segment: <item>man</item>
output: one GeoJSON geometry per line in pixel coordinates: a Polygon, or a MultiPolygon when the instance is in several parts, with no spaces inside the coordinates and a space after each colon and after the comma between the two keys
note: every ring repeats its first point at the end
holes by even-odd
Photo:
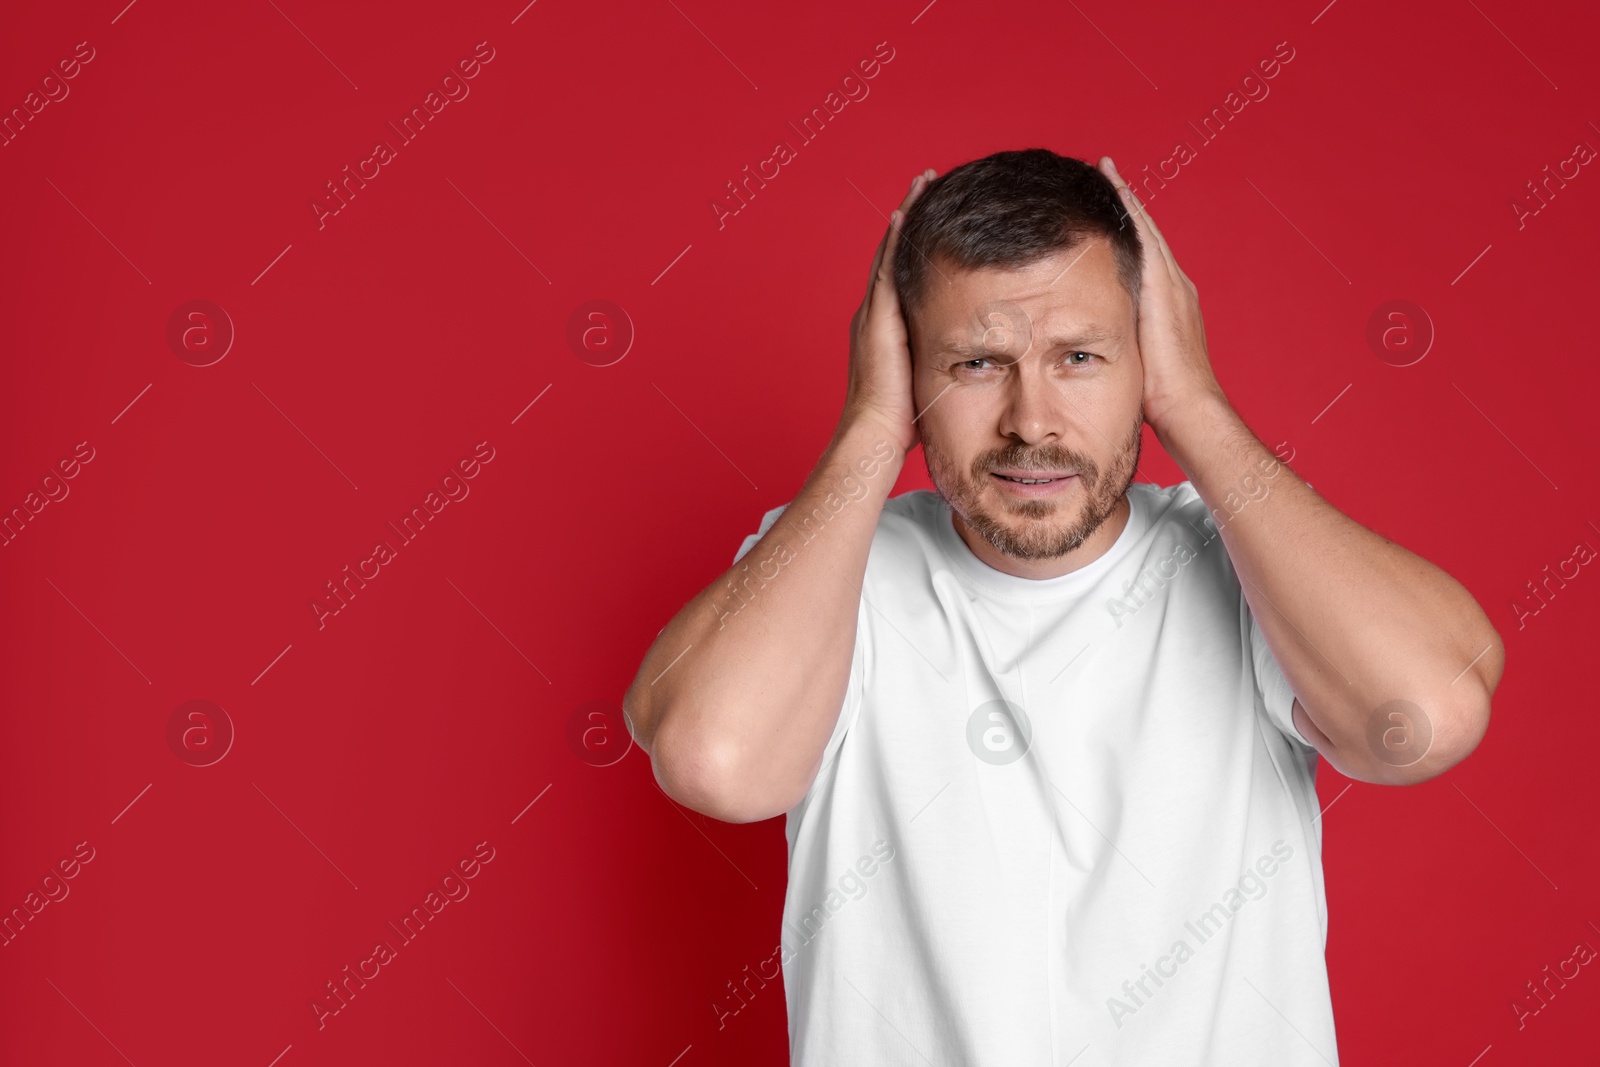
{"type": "Polygon", "coordinates": [[[837,434],[791,505],[768,512],[729,570],[688,604],[658,636],[623,704],[667,794],[707,815],[742,823],[787,813],[789,880],[780,942],[794,1064],[1300,1065],[1338,1062],[1324,955],[1327,928],[1314,771],[1319,754],[1350,778],[1393,785],[1425,781],[1465,757],[1484,735],[1504,646],[1474,599],[1443,571],[1345,517],[1268,452],[1232,410],[1210,367],[1196,288],[1108,157],[1099,166],[1035,149],[997,154],[915,182],[881,242],[853,329],[848,392],[837,434]],[[1170,488],[1135,479],[1144,422],[1189,479],[1170,488]],[[908,451],[920,440],[935,488],[886,499],[908,451]]]}

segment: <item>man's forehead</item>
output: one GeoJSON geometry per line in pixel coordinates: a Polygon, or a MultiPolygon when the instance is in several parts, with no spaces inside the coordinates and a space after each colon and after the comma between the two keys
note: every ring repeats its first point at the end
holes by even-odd
{"type": "Polygon", "coordinates": [[[1061,319],[1064,331],[1094,330],[1103,335],[1113,333],[1105,320],[1118,318],[1119,304],[1127,297],[1104,240],[1097,240],[1016,268],[986,267],[961,270],[941,257],[926,310],[932,333],[952,332],[952,342],[978,322],[987,327],[989,317],[980,313],[998,304],[1007,305],[1039,324],[1051,319],[1061,319]]]}
{"type": "MultiPolygon", "coordinates": [[[[1013,316],[1000,312],[991,312],[995,317],[986,322],[976,316],[963,332],[947,336],[935,346],[937,350],[966,354],[983,354],[994,349],[993,345],[985,343],[987,331],[998,326],[1009,333],[1020,332],[1013,316]]],[[[1119,332],[1111,327],[1091,322],[1055,326],[1032,337],[1033,345],[1053,348],[1094,345],[1113,340],[1119,336],[1119,332]]]]}

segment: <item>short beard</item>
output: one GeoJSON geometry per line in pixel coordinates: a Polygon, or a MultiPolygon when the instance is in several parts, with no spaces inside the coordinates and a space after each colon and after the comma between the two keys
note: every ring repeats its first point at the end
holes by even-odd
{"type": "Polygon", "coordinates": [[[969,473],[957,472],[954,462],[924,435],[923,449],[929,475],[941,497],[974,530],[1000,552],[1015,559],[1032,561],[1056,559],[1081,547],[1115,511],[1132,480],[1142,450],[1142,409],[1108,471],[1102,472],[1090,457],[1055,444],[1033,449],[1019,442],[976,456],[969,473]],[[1002,467],[1041,469],[1063,468],[1075,471],[1087,498],[1079,514],[1063,523],[1057,514],[1065,505],[1053,499],[1005,501],[1005,516],[1023,521],[1017,529],[979,503],[993,470],[1002,467]]]}

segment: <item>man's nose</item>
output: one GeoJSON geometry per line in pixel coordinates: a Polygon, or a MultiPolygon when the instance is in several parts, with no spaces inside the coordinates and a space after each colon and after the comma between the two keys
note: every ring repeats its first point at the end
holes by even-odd
{"type": "Polygon", "coordinates": [[[1062,433],[1063,400],[1055,384],[1051,381],[1044,361],[1037,352],[1030,352],[1012,365],[1005,385],[1006,403],[999,429],[1002,434],[1033,442],[1062,433]]]}

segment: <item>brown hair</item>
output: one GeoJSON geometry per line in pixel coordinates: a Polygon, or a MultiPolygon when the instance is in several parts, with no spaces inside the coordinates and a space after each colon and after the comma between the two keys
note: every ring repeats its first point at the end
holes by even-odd
{"type": "Polygon", "coordinates": [[[912,205],[903,224],[892,273],[904,316],[908,321],[925,303],[933,260],[943,257],[964,271],[986,267],[1018,268],[1096,236],[1110,240],[1120,281],[1138,308],[1143,249],[1136,228],[1111,181],[1091,163],[1041,148],[998,152],[963,164],[934,179],[912,205]]]}

